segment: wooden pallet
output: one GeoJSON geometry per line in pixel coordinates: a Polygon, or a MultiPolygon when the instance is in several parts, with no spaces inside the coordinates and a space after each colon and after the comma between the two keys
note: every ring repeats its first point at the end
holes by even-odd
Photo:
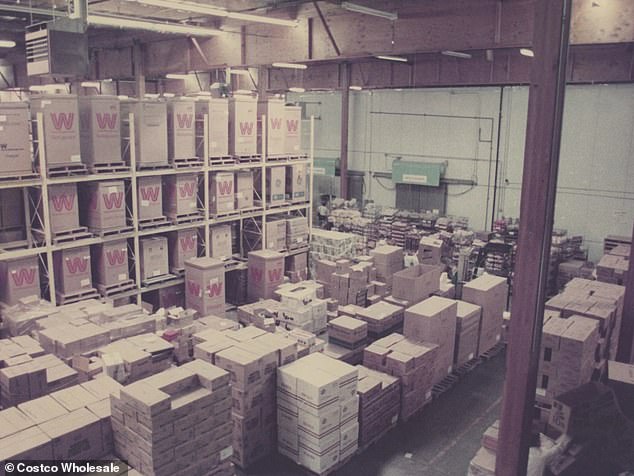
{"type": "Polygon", "coordinates": [[[87,288],[89,289],[82,290],[72,293],[67,294],[59,292],[56,292],[56,297],[59,304],[70,304],[78,302],[83,300],[99,298],[99,294],[95,288],[87,288]]]}
{"type": "Polygon", "coordinates": [[[236,164],[236,159],[232,156],[222,156],[218,157],[210,157],[209,160],[209,165],[213,167],[213,166],[234,165],[236,164]]]}
{"type": "Polygon", "coordinates": [[[190,158],[173,158],[170,162],[175,169],[190,168],[199,168],[203,166],[203,160],[198,157],[192,157],[190,158]]]}
{"type": "Polygon", "coordinates": [[[185,214],[173,216],[168,217],[174,225],[192,223],[200,222],[204,220],[204,216],[199,212],[194,212],[196,213],[185,214]]]}
{"type": "Polygon", "coordinates": [[[290,202],[284,201],[283,202],[269,203],[266,206],[267,210],[281,209],[290,205],[290,202]]]}
{"type": "Polygon", "coordinates": [[[303,161],[308,160],[308,155],[306,154],[303,154],[299,155],[290,155],[287,157],[289,161],[303,161]]]}
{"type": "Polygon", "coordinates": [[[222,212],[210,215],[210,218],[215,219],[233,218],[237,218],[241,215],[239,210],[234,210],[232,211],[222,212]]]}
{"type": "Polygon", "coordinates": [[[254,163],[258,163],[262,162],[262,156],[258,154],[254,154],[256,155],[236,155],[234,156],[235,162],[239,164],[254,163]]]}
{"type": "Polygon", "coordinates": [[[141,171],[142,170],[146,170],[150,171],[155,170],[164,170],[173,168],[171,164],[167,163],[137,163],[137,170],[141,171]]]}
{"type": "Polygon", "coordinates": [[[438,383],[432,387],[432,398],[436,399],[437,398],[455,386],[459,381],[459,377],[453,374],[449,374],[438,383]]]}
{"type": "Polygon", "coordinates": [[[122,162],[100,163],[93,164],[89,166],[90,173],[95,174],[127,173],[131,172],[130,171],[130,166],[125,163],[126,162],[120,161],[122,162]]]}
{"type": "Polygon", "coordinates": [[[262,206],[253,206],[255,207],[244,208],[239,210],[239,212],[243,215],[245,215],[253,213],[258,213],[263,211],[263,210],[262,206]]]}
{"type": "Polygon", "coordinates": [[[302,242],[300,243],[296,243],[292,244],[289,246],[287,246],[287,251],[289,252],[293,252],[299,250],[306,250],[308,251],[310,247],[308,246],[306,242],[302,242]]]}
{"type": "Polygon", "coordinates": [[[51,164],[47,165],[47,175],[52,178],[55,177],[61,177],[77,175],[84,175],[88,174],[88,170],[86,164],[80,163],[76,164],[58,164],[60,165],[51,164]]]}
{"type": "Polygon", "coordinates": [[[185,268],[181,268],[171,267],[170,269],[170,273],[175,275],[178,276],[183,276],[185,272],[185,268]]]}
{"type": "Polygon", "coordinates": [[[0,253],[16,250],[27,249],[29,246],[29,242],[26,240],[21,240],[15,241],[10,242],[0,243],[0,253]]]}
{"type": "Polygon", "coordinates": [[[129,225],[124,227],[102,230],[104,229],[89,228],[89,231],[95,235],[101,237],[101,238],[110,237],[132,233],[134,230],[133,226],[129,225]]]}
{"type": "MultiPolygon", "coordinates": [[[[51,239],[53,244],[59,244],[81,240],[91,238],[93,238],[93,234],[89,232],[87,227],[80,227],[72,229],[66,230],[54,233],[51,239]]],[[[45,235],[43,230],[37,229],[32,229],[33,233],[35,236],[37,241],[41,243],[45,242],[45,235]]]]}
{"type": "Polygon", "coordinates": [[[490,349],[480,354],[479,358],[485,361],[489,360],[493,358],[499,354],[506,348],[506,344],[502,342],[498,342],[497,344],[490,349]]]}
{"type": "Polygon", "coordinates": [[[138,219],[138,226],[139,230],[145,230],[158,228],[171,225],[171,222],[164,216],[159,217],[144,219],[138,219]]]}
{"type": "Polygon", "coordinates": [[[102,297],[106,297],[108,298],[115,297],[119,294],[129,291],[135,288],[135,284],[133,280],[129,279],[119,283],[108,285],[97,284],[96,286],[98,290],[102,297]]]}
{"type": "Polygon", "coordinates": [[[267,155],[266,160],[266,162],[286,162],[291,158],[287,155],[283,154],[279,155],[267,155]]]}
{"type": "Polygon", "coordinates": [[[4,175],[0,175],[0,183],[7,182],[15,181],[19,181],[34,180],[40,178],[39,174],[31,172],[32,173],[19,173],[4,175]]]}
{"type": "Polygon", "coordinates": [[[142,281],[142,285],[145,286],[150,286],[163,283],[179,278],[179,277],[173,274],[169,273],[167,274],[166,274],[150,278],[147,279],[142,281]]]}

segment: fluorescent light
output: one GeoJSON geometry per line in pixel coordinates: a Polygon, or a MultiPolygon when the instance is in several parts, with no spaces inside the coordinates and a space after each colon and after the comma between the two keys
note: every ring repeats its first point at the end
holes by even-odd
{"type": "Polygon", "coordinates": [[[376,55],[375,58],[385,60],[401,62],[408,62],[408,59],[404,57],[387,55],[376,55]]]}
{"type": "Polygon", "coordinates": [[[271,66],[278,68],[298,69],[302,69],[303,70],[307,69],[307,65],[303,64],[294,63],[276,62],[271,64],[273,65],[271,66]]]}
{"type": "Polygon", "coordinates": [[[101,83],[98,81],[83,81],[85,82],[81,82],[81,87],[88,88],[95,88],[99,89],[101,87],[101,83]]]}
{"type": "Polygon", "coordinates": [[[128,100],[129,98],[129,96],[125,95],[119,95],[117,96],[119,100],[128,100]]]}
{"type": "Polygon", "coordinates": [[[468,53],[466,53],[455,51],[449,50],[445,50],[441,52],[442,55],[459,58],[464,59],[471,59],[472,55],[468,53]]]}
{"type": "Polygon", "coordinates": [[[248,70],[240,69],[231,69],[230,72],[231,74],[236,75],[240,75],[247,76],[250,74],[248,70]]]}
{"type": "Polygon", "coordinates": [[[520,54],[524,56],[531,57],[531,58],[534,57],[534,53],[532,49],[525,48],[521,48],[520,50],[520,54]]]}
{"type": "Polygon", "coordinates": [[[189,78],[190,76],[189,74],[173,73],[169,73],[165,75],[167,79],[175,79],[184,80],[189,78]]]}
{"type": "Polygon", "coordinates": [[[16,42],[11,40],[0,40],[0,48],[12,48],[16,46],[16,42]]]}
{"type": "Polygon", "coordinates": [[[360,91],[363,89],[361,86],[356,86],[352,85],[354,86],[349,86],[350,91],[351,90],[360,91]]]}
{"type": "Polygon", "coordinates": [[[220,8],[206,5],[201,3],[186,1],[160,0],[131,0],[146,5],[155,6],[172,10],[178,10],[205,15],[214,16],[246,21],[263,23],[282,26],[294,27],[298,25],[298,21],[294,20],[282,19],[256,15],[233,12],[220,8]]]}
{"type": "Polygon", "coordinates": [[[162,33],[180,34],[184,35],[204,37],[211,37],[223,34],[224,32],[218,29],[180,24],[172,23],[164,23],[117,16],[110,16],[89,14],[87,17],[88,24],[92,26],[98,26],[124,29],[141,30],[162,33]]]}
{"type": "Polygon", "coordinates": [[[175,94],[173,93],[162,93],[163,97],[167,98],[171,98],[175,97],[175,94]]]}
{"type": "Polygon", "coordinates": [[[62,90],[66,90],[66,85],[64,84],[48,84],[44,85],[33,85],[29,87],[29,90],[35,92],[48,92],[62,90]]]}
{"type": "Polygon", "coordinates": [[[301,93],[305,92],[305,89],[300,87],[290,87],[289,90],[291,92],[297,93],[301,93]]]}
{"type": "Polygon", "coordinates": [[[151,93],[145,93],[144,96],[146,98],[152,99],[156,99],[159,98],[160,95],[159,94],[151,93]]]}
{"type": "Polygon", "coordinates": [[[395,12],[389,12],[372,8],[346,1],[344,1],[340,6],[346,10],[354,12],[383,18],[394,21],[398,19],[398,14],[395,12]]]}

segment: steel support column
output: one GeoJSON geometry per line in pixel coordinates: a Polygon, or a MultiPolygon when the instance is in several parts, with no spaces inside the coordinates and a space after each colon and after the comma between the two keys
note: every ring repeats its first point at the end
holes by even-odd
{"type": "Polygon", "coordinates": [[[535,4],[534,49],[534,61],[532,65],[522,185],[518,255],[515,277],[511,327],[507,357],[507,365],[501,425],[500,443],[497,453],[496,476],[522,476],[526,474],[530,433],[537,378],[538,361],[541,339],[547,275],[554,215],[565,85],[565,78],[569,39],[571,0],[537,0],[535,4]]]}
{"type": "MultiPolygon", "coordinates": [[[[634,260],[634,256],[631,251],[628,271],[625,277],[624,283],[625,287],[624,306],[617,356],[617,361],[627,363],[634,363],[634,260]]],[[[632,249],[634,249],[634,227],[632,233],[632,249]]]]}
{"type": "Polygon", "coordinates": [[[351,65],[348,63],[344,63],[340,66],[341,76],[341,86],[342,90],[341,97],[342,102],[341,107],[341,131],[340,154],[340,194],[343,199],[349,199],[348,192],[348,154],[349,132],[349,91],[351,71],[351,65]]]}

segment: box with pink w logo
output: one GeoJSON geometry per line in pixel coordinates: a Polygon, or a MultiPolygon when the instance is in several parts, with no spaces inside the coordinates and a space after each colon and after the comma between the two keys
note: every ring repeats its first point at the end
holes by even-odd
{"type": "Polygon", "coordinates": [[[38,257],[28,257],[17,259],[0,261],[0,301],[10,305],[14,305],[22,298],[32,296],[40,297],[40,279],[38,263],[38,257]]]}
{"type": "Polygon", "coordinates": [[[86,164],[114,163],[122,161],[121,148],[121,119],[119,99],[115,96],[101,95],[97,96],[81,96],[79,99],[81,159],[86,164]]]}
{"type": "Polygon", "coordinates": [[[121,228],[126,226],[126,210],[125,189],[123,180],[116,181],[92,182],[83,185],[81,191],[82,215],[82,224],[88,227],[92,230],[98,230],[100,231],[121,228]]]}
{"type": "Polygon", "coordinates": [[[269,250],[261,250],[248,253],[248,296],[251,300],[275,298],[274,291],[283,282],[284,276],[284,255],[278,252],[269,250]]]}
{"type": "Polygon", "coordinates": [[[201,316],[206,316],[212,314],[219,317],[224,317],[225,309],[225,269],[223,261],[213,258],[202,257],[189,259],[185,263],[185,283],[186,307],[197,310],[201,316]]]}
{"type": "Polygon", "coordinates": [[[79,227],[79,216],[77,192],[77,184],[60,184],[58,185],[51,185],[48,189],[48,200],[50,219],[51,232],[54,234],[64,231],[75,229],[79,227]]]}
{"type": "Polygon", "coordinates": [[[89,246],[63,250],[53,253],[53,260],[56,290],[67,295],[92,288],[91,256],[89,246]]]}
{"type": "Polygon", "coordinates": [[[165,176],[163,186],[163,206],[166,215],[171,218],[175,218],[180,215],[188,215],[198,211],[198,176],[195,174],[184,174],[182,175],[171,175],[165,176]]]}
{"type": "Polygon", "coordinates": [[[47,165],[67,165],[81,163],[78,100],[76,95],[43,95],[31,99],[31,114],[34,120],[39,112],[43,113],[43,128],[44,138],[36,137],[43,145],[46,156],[47,165]]]}
{"type": "Polygon", "coordinates": [[[95,263],[95,268],[94,273],[95,283],[104,286],[109,286],[121,283],[129,280],[129,272],[128,249],[126,240],[117,240],[96,245],[92,250],[93,252],[92,256],[95,263]]]}

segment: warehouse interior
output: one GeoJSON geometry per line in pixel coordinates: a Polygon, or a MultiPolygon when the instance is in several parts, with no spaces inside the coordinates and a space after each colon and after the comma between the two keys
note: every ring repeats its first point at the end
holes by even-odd
{"type": "Polygon", "coordinates": [[[634,474],[634,266],[630,260],[634,226],[634,0],[0,0],[0,445],[1,475],[41,472],[156,476],[311,475],[625,476],[634,474]]]}

